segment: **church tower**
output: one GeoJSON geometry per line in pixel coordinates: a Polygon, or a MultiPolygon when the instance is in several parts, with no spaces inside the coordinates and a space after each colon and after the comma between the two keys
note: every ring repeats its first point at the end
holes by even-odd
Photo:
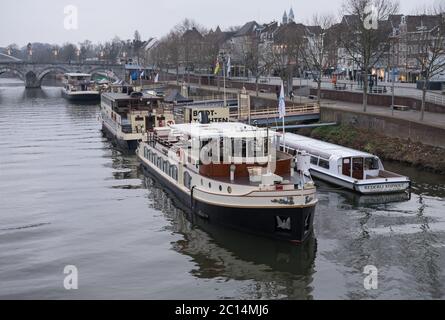
{"type": "Polygon", "coordinates": [[[290,23],[295,21],[295,18],[294,13],[292,7],[291,8],[289,12],[288,18],[288,22],[290,23]]]}
{"type": "Polygon", "coordinates": [[[284,25],[288,23],[288,19],[286,11],[285,11],[283,16],[282,23],[284,25]]]}

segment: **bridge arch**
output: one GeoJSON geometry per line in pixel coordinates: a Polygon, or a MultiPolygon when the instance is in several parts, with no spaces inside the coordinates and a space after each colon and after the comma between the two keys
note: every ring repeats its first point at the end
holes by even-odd
{"type": "Polygon", "coordinates": [[[6,67],[0,67],[0,74],[7,72],[11,73],[18,77],[20,80],[25,81],[25,75],[19,70],[14,68],[6,67]]]}
{"type": "Polygon", "coordinates": [[[42,81],[45,76],[52,72],[57,71],[61,71],[64,73],[68,73],[72,71],[62,66],[52,66],[47,68],[46,68],[39,72],[39,74],[37,77],[40,82],[42,81]]]}

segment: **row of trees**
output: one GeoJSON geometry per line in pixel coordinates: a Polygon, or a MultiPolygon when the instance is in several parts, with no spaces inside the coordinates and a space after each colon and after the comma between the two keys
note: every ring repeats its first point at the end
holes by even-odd
{"type": "Polygon", "coordinates": [[[123,40],[118,37],[104,43],[94,43],[89,40],[86,40],[78,44],[66,43],[60,46],[46,43],[30,43],[26,46],[20,48],[17,44],[11,44],[5,49],[7,53],[17,58],[27,61],[31,61],[39,63],[64,62],[83,62],[89,59],[112,63],[134,59],[136,63],[147,64],[145,51],[153,42],[153,37],[146,41],[142,40],[139,32],[135,31],[133,40],[123,40]]]}

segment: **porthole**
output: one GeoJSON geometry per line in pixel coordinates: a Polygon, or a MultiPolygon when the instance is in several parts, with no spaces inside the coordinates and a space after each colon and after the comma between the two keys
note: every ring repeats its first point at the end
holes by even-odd
{"type": "Polygon", "coordinates": [[[211,183],[209,181],[209,187],[211,190],[212,186],[211,183]]]}
{"type": "Polygon", "coordinates": [[[222,193],[222,191],[223,189],[221,185],[220,184],[219,189],[222,193]]]}
{"type": "Polygon", "coordinates": [[[204,182],[202,178],[201,180],[201,186],[205,185],[204,184],[204,182]]]}
{"type": "Polygon", "coordinates": [[[230,186],[227,188],[227,191],[230,195],[232,192],[232,188],[230,186]]]}

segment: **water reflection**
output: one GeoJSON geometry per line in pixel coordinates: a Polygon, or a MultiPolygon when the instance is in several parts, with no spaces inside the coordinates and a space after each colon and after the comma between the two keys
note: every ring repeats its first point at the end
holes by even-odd
{"type": "Polygon", "coordinates": [[[256,283],[249,299],[260,299],[276,297],[299,299],[311,299],[311,284],[313,280],[314,268],[314,262],[316,254],[316,239],[312,236],[303,246],[297,246],[284,242],[276,241],[239,232],[224,228],[199,220],[187,219],[184,211],[180,210],[170,196],[151,178],[145,177],[144,183],[149,192],[149,197],[152,201],[153,208],[162,212],[170,223],[170,231],[181,235],[182,239],[171,244],[175,251],[191,257],[196,264],[196,268],[190,271],[195,277],[203,279],[218,279],[244,281],[252,279],[256,283]]]}

